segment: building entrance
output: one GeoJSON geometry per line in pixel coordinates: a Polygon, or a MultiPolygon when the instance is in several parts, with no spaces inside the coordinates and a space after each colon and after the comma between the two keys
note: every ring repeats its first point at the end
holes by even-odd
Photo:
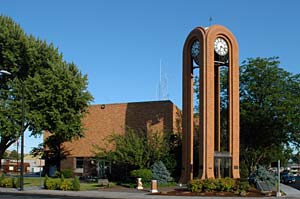
{"type": "Polygon", "coordinates": [[[232,157],[229,152],[215,152],[214,163],[214,173],[216,178],[221,178],[230,177],[231,179],[232,175],[231,169],[232,165],[232,157]]]}

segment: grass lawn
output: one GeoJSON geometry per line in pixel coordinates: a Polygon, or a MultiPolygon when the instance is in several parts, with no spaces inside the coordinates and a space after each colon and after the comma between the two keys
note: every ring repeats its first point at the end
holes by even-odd
{"type": "Polygon", "coordinates": [[[24,177],[24,186],[26,187],[39,186],[43,186],[44,178],[45,177],[24,177]]]}
{"type": "MultiPolygon", "coordinates": [[[[44,177],[24,177],[24,187],[29,187],[38,186],[42,187],[44,182],[44,177]]],[[[97,183],[80,183],[80,190],[84,191],[89,190],[96,190],[104,186],[101,186],[97,183]]],[[[16,178],[20,177],[18,176],[14,177],[16,178]]]]}
{"type": "MultiPolygon", "coordinates": [[[[43,187],[44,179],[44,177],[24,177],[24,187],[31,187],[36,186],[43,187]]],[[[93,190],[97,190],[100,188],[104,188],[108,186],[102,186],[95,182],[93,183],[87,183],[81,182],[80,185],[80,190],[83,191],[93,190]]],[[[118,184],[121,186],[129,188],[134,188],[136,187],[136,183],[117,183],[118,184]]],[[[175,186],[176,184],[175,182],[171,182],[166,184],[161,184],[158,186],[163,187],[175,186]]],[[[148,188],[150,187],[150,183],[144,183],[143,186],[144,188],[148,188]]],[[[116,183],[114,183],[110,182],[110,187],[112,187],[116,186],[116,183]]],[[[15,176],[15,178],[18,178],[20,176],[15,176]]]]}

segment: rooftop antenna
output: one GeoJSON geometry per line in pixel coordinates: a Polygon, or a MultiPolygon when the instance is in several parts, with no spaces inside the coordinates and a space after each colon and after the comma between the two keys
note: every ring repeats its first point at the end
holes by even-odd
{"type": "Polygon", "coordinates": [[[167,77],[165,73],[163,73],[162,68],[162,62],[160,59],[160,75],[158,89],[158,100],[165,100],[169,99],[168,90],[168,81],[167,77]]]}
{"type": "Polygon", "coordinates": [[[213,25],[212,24],[213,19],[210,15],[209,20],[209,26],[213,25]]]}

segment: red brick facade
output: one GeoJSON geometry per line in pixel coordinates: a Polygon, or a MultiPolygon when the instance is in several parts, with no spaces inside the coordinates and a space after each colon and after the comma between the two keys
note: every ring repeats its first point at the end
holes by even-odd
{"type": "Polygon", "coordinates": [[[107,148],[112,146],[107,145],[106,138],[113,133],[124,134],[126,126],[136,131],[151,132],[159,131],[162,132],[178,132],[180,122],[178,122],[180,111],[171,101],[167,100],[168,101],[157,101],[145,102],[125,103],[113,104],[95,105],[91,105],[88,110],[88,115],[83,119],[84,131],[85,136],[81,139],[70,142],[64,143],[64,149],[70,152],[70,154],[67,159],[61,162],[61,169],[75,169],[75,172],[82,173],[82,174],[89,173],[86,165],[90,165],[90,157],[94,157],[95,146],[107,148]],[[84,158],[84,165],[82,169],[76,169],[76,157],[84,158]]]}

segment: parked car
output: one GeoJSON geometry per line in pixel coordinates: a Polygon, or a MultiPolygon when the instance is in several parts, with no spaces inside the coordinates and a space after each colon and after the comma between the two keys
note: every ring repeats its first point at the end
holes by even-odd
{"type": "Polygon", "coordinates": [[[288,174],[289,175],[283,175],[281,179],[282,182],[286,184],[296,183],[294,182],[296,182],[296,178],[292,175],[288,174]]]}

